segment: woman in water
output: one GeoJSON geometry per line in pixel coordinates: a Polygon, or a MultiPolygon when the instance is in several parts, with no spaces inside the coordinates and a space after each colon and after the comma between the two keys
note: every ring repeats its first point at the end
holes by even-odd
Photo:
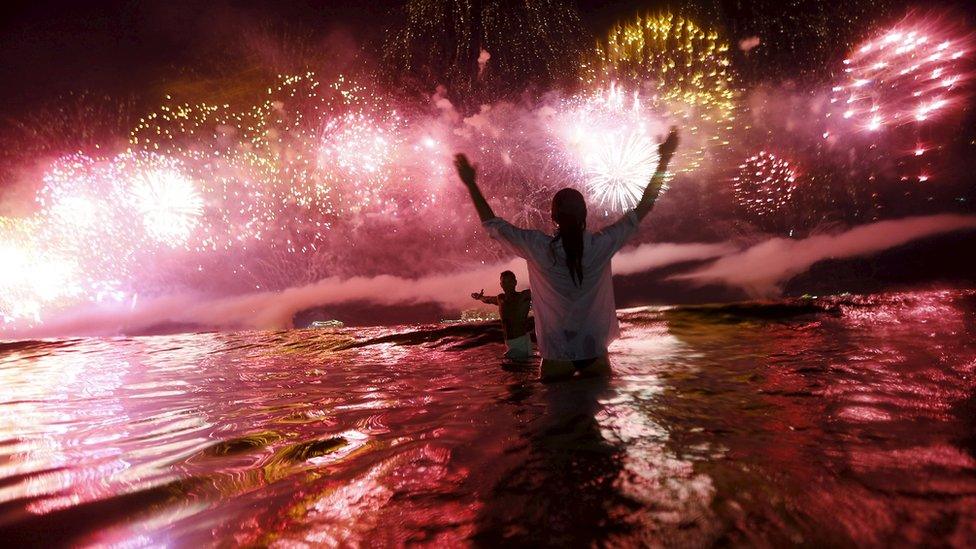
{"type": "Polygon", "coordinates": [[[668,165],[677,147],[678,137],[676,128],[672,128],[666,140],[659,145],[659,164],[638,204],[618,221],[596,233],[586,231],[586,204],[581,192],[566,187],[553,195],[552,218],[558,229],[554,236],[513,226],[495,215],[477,185],[475,168],[462,153],[456,156],[455,163],[460,178],[467,187],[483,225],[491,236],[512,252],[526,260],[533,294],[537,343],[542,358],[541,375],[544,382],[570,378],[577,371],[586,376],[611,374],[606,352],[609,344],[619,336],[613,292],[610,259],[636,231],[639,223],[651,210],[661,190],[668,165]]]}

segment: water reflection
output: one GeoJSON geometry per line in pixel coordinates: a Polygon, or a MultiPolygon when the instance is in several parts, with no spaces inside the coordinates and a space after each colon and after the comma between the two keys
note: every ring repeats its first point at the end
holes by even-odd
{"type": "Polygon", "coordinates": [[[504,400],[516,422],[508,436],[515,441],[494,459],[492,476],[498,478],[483,495],[474,540],[483,545],[514,544],[551,545],[582,544],[607,534],[609,506],[614,498],[613,482],[620,468],[619,451],[604,441],[596,416],[601,408],[599,400],[609,386],[607,380],[591,379],[542,385],[536,383],[537,372],[513,379],[509,385],[509,397],[504,400]]]}
{"type": "MultiPolygon", "coordinates": [[[[708,377],[717,382],[704,392],[702,380],[675,380],[675,391],[697,401],[692,407],[713,409],[700,433],[687,433],[684,438],[691,444],[708,443],[727,448],[727,460],[706,462],[719,489],[715,509],[728,527],[720,539],[724,544],[807,543],[813,540],[835,544],[921,543],[934,536],[956,546],[974,532],[973,516],[959,496],[975,493],[976,483],[959,475],[976,470],[973,460],[952,443],[965,428],[958,418],[944,412],[973,393],[973,378],[966,379],[964,365],[976,359],[973,327],[964,320],[973,316],[972,304],[957,294],[926,293],[894,295],[884,308],[873,300],[839,299],[823,303],[825,310],[761,318],[703,310],[678,310],[664,314],[670,332],[701,354],[698,362],[712,365],[708,377]],[[937,519],[928,513],[931,503],[916,498],[925,497],[945,498],[937,519]],[[949,477],[962,482],[950,488],[949,477]],[[743,485],[751,487],[738,496],[743,485]]],[[[687,426],[678,403],[668,403],[668,424],[687,426]]]]}
{"type": "Polygon", "coordinates": [[[20,544],[235,545],[499,545],[621,545],[941,544],[962,546],[976,537],[976,445],[973,441],[976,388],[976,293],[928,292],[734,307],[648,309],[623,314],[623,337],[613,349],[614,378],[540,385],[536,367],[500,363],[501,345],[471,326],[220,334],[3,344],[0,350],[0,539],[20,544]]]}

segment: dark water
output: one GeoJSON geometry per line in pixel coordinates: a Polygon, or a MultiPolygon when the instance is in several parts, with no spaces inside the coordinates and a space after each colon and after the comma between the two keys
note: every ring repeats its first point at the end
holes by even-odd
{"type": "Polygon", "coordinates": [[[614,347],[615,378],[540,385],[535,366],[503,365],[497,330],[486,326],[443,326],[223,334],[9,343],[0,346],[0,538],[9,544],[154,546],[263,545],[355,545],[642,544],[672,546],[886,545],[925,544],[968,546],[976,538],[976,292],[946,291],[728,307],[641,310],[622,313],[624,337],[614,347]]]}

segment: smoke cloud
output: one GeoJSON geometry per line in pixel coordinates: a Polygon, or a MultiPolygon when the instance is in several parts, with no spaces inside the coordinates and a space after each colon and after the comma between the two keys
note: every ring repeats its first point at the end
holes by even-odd
{"type": "Polygon", "coordinates": [[[739,41],[739,47],[743,52],[747,53],[751,50],[760,45],[760,38],[757,36],[752,36],[743,39],[739,41]]]}
{"type": "Polygon", "coordinates": [[[712,264],[689,273],[675,275],[669,278],[701,284],[722,284],[738,287],[755,297],[768,297],[778,295],[784,282],[822,260],[848,258],[872,254],[922,238],[956,230],[976,228],[976,217],[948,214],[885,221],[860,226],[839,234],[814,236],[800,240],[777,238],[768,240],[739,252],[724,256],[712,264]]]}
{"type": "MultiPolygon", "coordinates": [[[[344,278],[330,277],[308,285],[286,289],[280,292],[263,292],[217,299],[202,299],[196,295],[180,295],[141,301],[134,304],[88,306],[76,309],[45,321],[43,325],[8,334],[19,337],[41,337],[71,335],[99,335],[140,332],[165,323],[188,324],[221,329],[281,329],[291,327],[294,314],[305,309],[354,302],[365,302],[385,306],[433,303],[449,309],[463,309],[471,306],[470,293],[485,288],[491,291],[501,271],[512,270],[524,285],[528,283],[527,267],[522,259],[494,263],[453,273],[433,275],[415,279],[388,275],[344,278]]],[[[620,253],[613,261],[617,273],[626,274],[645,271],[675,263],[716,257],[735,249],[723,244],[645,244],[620,253]]]]}
{"type": "MultiPolygon", "coordinates": [[[[433,303],[449,309],[463,309],[471,305],[469,294],[483,288],[492,289],[501,270],[513,270],[523,285],[528,283],[526,263],[519,258],[451,273],[433,275],[414,279],[388,275],[370,277],[326,278],[315,283],[278,292],[262,292],[216,299],[206,299],[196,295],[182,295],[143,300],[138,303],[81,307],[47,320],[40,326],[11,331],[6,337],[47,337],[71,335],[106,335],[146,331],[166,323],[192,325],[218,329],[289,329],[296,313],[310,307],[325,307],[354,302],[366,302],[381,306],[433,303]]],[[[742,288],[752,296],[771,296],[779,293],[781,284],[821,260],[868,255],[921,238],[956,230],[976,228],[976,217],[946,214],[881,222],[857,227],[836,235],[821,235],[799,240],[771,239],[743,250],[733,243],[645,244],[621,252],[614,258],[613,267],[617,275],[628,275],[686,262],[720,258],[707,266],[668,278],[698,284],[722,284],[742,288]]]]}

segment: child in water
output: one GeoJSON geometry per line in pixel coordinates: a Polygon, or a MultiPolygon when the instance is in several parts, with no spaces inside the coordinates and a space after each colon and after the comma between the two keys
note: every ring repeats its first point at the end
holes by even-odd
{"type": "Polygon", "coordinates": [[[517,280],[515,274],[510,271],[503,271],[500,276],[500,283],[503,293],[493,296],[485,296],[483,288],[480,293],[471,293],[472,298],[488,304],[498,305],[507,347],[506,358],[517,359],[529,358],[532,352],[531,339],[528,330],[527,318],[531,302],[531,290],[516,291],[517,280]]]}

